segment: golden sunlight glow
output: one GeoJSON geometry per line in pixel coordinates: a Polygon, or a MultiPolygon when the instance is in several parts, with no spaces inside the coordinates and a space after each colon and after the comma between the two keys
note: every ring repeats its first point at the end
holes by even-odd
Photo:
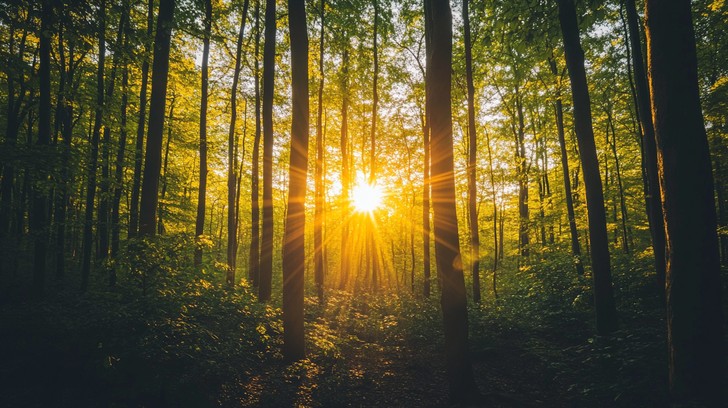
{"type": "Polygon", "coordinates": [[[364,182],[360,182],[357,186],[354,187],[351,200],[355,210],[359,212],[372,212],[378,208],[382,204],[382,200],[384,195],[381,187],[364,182]]]}

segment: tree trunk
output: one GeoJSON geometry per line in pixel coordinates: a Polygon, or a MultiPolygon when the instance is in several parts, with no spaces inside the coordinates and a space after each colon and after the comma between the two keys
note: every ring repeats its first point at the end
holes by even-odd
{"type": "Polygon", "coordinates": [[[160,177],[161,181],[160,202],[158,208],[157,234],[165,234],[166,230],[164,224],[164,217],[166,209],[164,207],[164,203],[166,196],[168,176],[168,165],[170,146],[173,134],[174,112],[176,99],[176,95],[173,90],[170,104],[170,108],[167,123],[167,136],[163,156],[162,167],[160,177]]]}
{"type": "Polygon", "coordinates": [[[61,134],[63,141],[61,153],[62,178],[60,190],[56,199],[54,219],[56,231],[55,235],[56,243],[55,253],[56,263],[56,278],[61,282],[65,277],[66,246],[67,226],[67,217],[69,201],[69,189],[72,184],[70,180],[71,176],[70,162],[71,146],[73,131],[73,99],[71,89],[74,77],[74,59],[73,46],[71,48],[68,65],[66,61],[62,26],[61,22],[58,43],[59,47],[60,81],[58,101],[60,110],[57,114],[60,116],[61,134]]]}
{"type": "MultiPolygon", "coordinates": [[[[114,192],[112,205],[111,224],[111,255],[113,259],[118,254],[120,243],[120,208],[121,198],[123,190],[122,186],[124,173],[124,164],[127,136],[127,115],[128,93],[128,62],[124,56],[122,72],[122,95],[120,111],[120,131],[116,161],[115,166],[115,171],[113,188],[114,192]]],[[[114,287],[116,279],[114,269],[112,268],[110,279],[110,285],[114,287]]],[[[128,50],[128,32],[125,36],[124,46],[124,50],[128,50]]]]}
{"type": "Polygon", "coordinates": [[[470,241],[471,251],[471,271],[473,278],[473,298],[474,302],[479,303],[481,299],[480,286],[479,263],[479,247],[480,245],[479,236],[477,206],[476,204],[477,198],[476,174],[477,166],[477,136],[476,131],[474,97],[475,91],[473,83],[471,38],[468,6],[469,0],[463,0],[462,5],[462,13],[464,25],[464,40],[466,72],[468,111],[468,138],[469,142],[468,159],[468,205],[469,223],[471,239],[470,241]]]}
{"type": "Polygon", "coordinates": [[[306,23],[305,0],[289,0],[289,26],[291,41],[292,96],[291,100],[292,114],[288,204],[284,237],[283,260],[283,317],[284,339],[283,350],[284,358],[290,361],[296,361],[304,358],[304,296],[305,244],[304,238],[305,224],[305,202],[308,161],[309,98],[308,91],[308,40],[306,23]]]}
{"type": "Polygon", "coordinates": [[[646,26],[651,103],[654,120],[661,192],[668,252],[666,282],[670,393],[675,403],[689,405],[721,406],[723,401],[724,349],[719,256],[713,182],[707,138],[702,115],[698,87],[696,48],[692,22],[690,1],[657,2],[648,0],[646,4],[646,26]]]}
{"type": "Polygon", "coordinates": [[[324,70],[324,58],[325,0],[321,0],[320,11],[321,24],[320,31],[319,48],[320,52],[319,67],[318,105],[317,109],[316,142],[315,181],[314,239],[314,275],[318,298],[320,303],[323,303],[324,297],[324,265],[323,258],[324,246],[322,230],[323,226],[324,194],[323,171],[323,156],[324,152],[323,133],[323,108],[324,70]]]}
{"type": "Polygon", "coordinates": [[[576,221],[572,193],[568,160],[568,156],[566,148],[563,115],[563,109],[560,90],[557,93],[555,105],[558,136],[561,156],[561,160],[564,182],[564,193],[567,209],[567,213],[569,224],[572,254],[574,257],[574,266],[578,275],[584,275],[584,270],[576,221]]]}
{"type": "Polygon", "coordinates": [[[348,127],[349,85],[348,71],[349,67],[349,53],[348,46],[344,45],[344,49],[342,57],[341,84],[342,99],[341,114],[341,121],[340,144],[342,163],[342,172],[341,176],[342,188],[342,217],[343,223],[342,228],[341,251],[341,277],[339,288],[341,291],[347,287],[350,275],[350,252],[348,236],[349,234],[349,217],[351,212],[349,195],[350,189],[350,170],[349,165],[350,161],[348,127]]]}
{"type": "MultiPolygon", "coordinates": [[[[40,44],[39,58],[40,62],[38,75],[39,79],[38,136],[35,144],[41,149],[45,149],[49,146],[51,137],[51,77],[50,73],[51,55],[51,40],[50,33],[53,16],[53,6],[49,0],[43,0],[41,4],[41,22],[40,31],[38,35],[40,44]]],[[[45,282],[49,224],[48,219],[48,195],[42,187],[48,176],[45,170],[38,169],[36,176],[37,180],[33,193],[32,214],[30,214],[30,228],[34,244],[33,257],[33,292],[40,297],[44,293],[45,282]]]]}
{"type": "Polygon", "coordinates": [[[566,60],[571,84],[574,109],[574,123],[579,149],[586,192],[591,248],[592,269],[597,332],[603,335],[613,332],[617,326],[617,315],[613,293],[604,201],[592,125],[590,101],[584,65],[584,55],[580,42],[574,0],[558,0],[559,18],[563,37],[566,60]]]}
{"type": "Polygon", "coordinates": [[[468,325],[466,292],[459,246],[455,194],[451,101],[452,27],[452,18],[449,3],[443,0],[426,0],[426,7],[430,8],[426,15],[426,29],[430,34],[430,43],[427,52],[427,84],[430,90],[428,103],[432,136],[432,193],[433,203],[436,259],[439,275],[442,280],[441,306],[443,311],[443,318],[445,338],[445,347],[451,403],[465,405],[474,401],[478,394],[474,380],[468,350],[468,325]]]}
{"type": "Polygon", "coordinates": [[[169,64],[169,57],[175,0],[160,0],[156,34],[154,44],[154,58],[152,68],[150,107],[146,150],[144,159],[145,163],[141,191],[139,234],[153,236],[156,232],[156,219],[158,203],[159,183],[161,167],[161,154],[166,100],[169,64]]]}
{"type": "Polygon", "coordinates": [[[516,145],[517,173],[518,181],[519,235],[519,253],[523,259],[518,262],[524,262],[529,257],[530,253],[529,222],[530,217],[528,203],[529,199],[527,165],[525,145],[525,129],[522,97],[517,79],[515,89],[516,111],[517,116],[516,145]]]}
{"type": "Polygon", "coordinates": [[[235,258],[237,242],[237,225],[235,213],[236,203],[236,180],[237,176],[236,171],[237,158],[235,152],[235,130],[237,115],[237,100],[238,86],[241,67],[242,50],[244,34],[244,30],[249,4],[249,0],[244,0],[243,9],[240,27],[237,39],[235,65],[231,93],[230,103],[231,115],[228,136],[228,161],[227,184],[228,189],[227,236],[227,268],[226,280],[228,285],[233,287],[235,279],[236,260],[235,258]]]}
{"type": "Polygon", "coordinates": [[[100,262],[104,260],[109,256],[110,242],[110,207],[109,202],[111,186],[111,109],[116,78],[116,74],[120,63],[120,54],[124,52],[121,49],[128,17],[128,11],[125,7],[122,11],[116,38],[114,54],[112,60],[112,68],[106,85],[105,100],[106,98],[104,113],[105,117],[105,121],[103,133],[103,142],[101,148],[102,164],[101,162],[102,174],[99,191],[98,222],[98,245],[97,258],[100,262]]]}
{"type": "MultiPolygon", "coordinates": [[[[201,90],[200,111],[199,134],[199,152],[200,156],[198,196],[195,229],[195,235],[198,240],[204,233],[207,181],[208,168],[207,163],[207,120],[209,79],[209,57],[212,19],[212,0],[205,0],[205,10],[203,40],[203,49],[201,71],[201,90]]],[[[194,253],[194,265],[199,268],[202,263],[202,247],[200,242],[198,242],[194,253]]]]}
{"type": "Polygon", "coordinates": [[[615,168],[614,168],[617,180],[617,184],[619,199],[619,203],[622,231],[622,246],[623,250],[626,254],[630,254],[628,222],[628,217],[624,192],[624,188],[621,175],[621,170],[619,158],[617,151],[616,132],[611,112],[611,111],[607,113],[607,119],[611,134],[611,140],[609,144],[615,163],[615,168]]]}
{"type": "Polygon", "coordinates": [[[263,105],[262,109],[263,127],[263,212],[261,246],[260,281],[258,299],[262,302],[268,301],[271,297],[273,234],[272,169],[273,159],[273,122],[272,114],[275,65],[276,17],[275,0],[266,0],[263,66],[263,105]]]}
{"type": "Polygon", "coordinates": [[[81,275],[81,292],[87,291],[91,266],[91,262],[93,239],[93,215],[96,187],[98,155],[98,150],[104,105],[104,70],[106,47],[105,49],[106,11],[106,0],[101,0],[101,11],[99,33],[99,53],[97,71],[97,90],[93,129],[90,144],[90,155],[88,167],[87,184],[84,221],[81,275]]]}
{"type": "Polygon", "coordinates": [[[137,235],[139,227],[139,200],[142,176],[142,168],[144,153],[144,134],[147,100],[147,94],[149,71],[149,58],[146,56],[150,53],[153,25],[153,0],[148,0],[147,27],[145,41],[145,56],[142,64],[141,73],[141,84],[139,100],[139,115],[138,119],[135,146],[134,165],[130,209],[130,217],[128,235],[132,237],[137,235]]]}
{"type": "Polygon", "coordinates": [[[259,193],[260,177],[259,172],[261,132],[260,68],[259,63],[260,37],[260,0],[256,0],[255,11],[255,39],[254,72],[255,102],[255,128],[254,143],[252,155],[251,184],[251,242],[249,254],[249,272],[248,277],[253,287],[257,287],[259,282],[260,262],[260,206],[259,193]]]}
{"type": "Polygon", "coordinates": [[[498,228],[498,216],[497,199],[495,177],[493,163],[492,151],[490,138],[488,132],[485,132],[486,140],[486,145],[489,163],[489,175],[491,187],[491,193],[493,197],[492,201],[493,219],[493,261],[492,270],[493,276],[492,285],[495,299],[497,298],[496,281],[496,273],[498,265],[499,256],[498,255],[500,247],[498,241],[499,237],[498,228]]]}
{"type": "Polygon", "coordinates": [[[645,168],[648,180],[647,210],[654,255],[657,283],[661,293],[665,285],[666,257],[666,241],[664,223],[659,187],[658,166],[652,112],[650,108],[649,91],[642,52],[637,11],[634,0],[626,0],[627,21],[630,34],[630,45],[635,81],[635,88],[638,104],[637,109],[643,137],[642,143],[644,151],[645,168]]]}
{"type": "MultiPolygon", "coordinates": [[[[431,182],[430,174],[431,166],[431,158],[430,160],[431,147],[430,134],[431,136],[430,113],[430,83],[433,82],[429,79],[430,71],[428,70],[424,72],[425,84],[425,112],[422,116],[423,140],[424,157],[423,170],[423,237],[423,294],[425,298],[429,298],[431,291],[431,268],[430,241],[431,237],[430,212],[431,182]]],[[[429,0],[424,0],[425,29],[425,37],[426,49],[431,49],[432,32],[426,28],[431,18],[431,4],[429,0]]]]}

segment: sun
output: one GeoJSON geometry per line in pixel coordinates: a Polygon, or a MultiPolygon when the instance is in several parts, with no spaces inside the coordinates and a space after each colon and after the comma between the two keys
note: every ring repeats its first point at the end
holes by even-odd
{"type": "Polygon", "coordinates": [[[384,194],[382,188],[374,184],[370,184],[365,182],[361,182],[356,186],[354,187],[351,200],[355,210],[358,212],[366,212],[370,213],[372,212],[381,206],[384,194]]]}

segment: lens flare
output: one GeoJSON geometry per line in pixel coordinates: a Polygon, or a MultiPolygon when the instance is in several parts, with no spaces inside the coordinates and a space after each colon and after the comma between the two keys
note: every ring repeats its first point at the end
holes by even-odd
{"type": "Polygon", "coordinates": [[[372,212],[381,206],[384,194],[381,188],[375,184],[374,185],[363,182],[354,187],[351,200],[355,210],[359,212],[372,212]]]}

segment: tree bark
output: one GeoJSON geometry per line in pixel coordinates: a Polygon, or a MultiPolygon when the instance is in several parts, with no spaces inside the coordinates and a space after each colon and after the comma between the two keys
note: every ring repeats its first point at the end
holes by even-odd
{"type": "Polygon", "coordinates": [[[260,157],[261,126],[260,72],[259,58],[260,44],[260,0],[256,0],[255,11],[254,17],[255,21],[254,90],[255,88],[255,128],[254,143],[252,155],[251,184],[251,242],[249,254],[249,270],[248,277],[253,287],[257,287],[259,283],[260,263],[260,201],[259,197],[260,187],[260,172],[259,167],[260,157]]]}
{"type": "Polygon", "coordinates": [[[324,78],[324,56],[325,0],[321,0],[320,9],[321,26],[320,29],[319,48],[320,52],[319,65],[318,104],[317,108],[316,141],[315,182],[314,237],[314,275],[318,298],[320,303],[323,303],[324,297],[324,269],[323,254],[324,250],[323,231],[324,192],[323,173],[323,157],[324,153],[323,130],[323,100],[324,78]]]}
{"type": "Polygon", "coordinates": [[[262,226],[261,249],[260,277],[258,299],[262,302],[268,301],[271,297],[273,234],[272,169],[273,159],[273,125],[272,114],[275,65],[276,17],[275,0],[266,0],[263,66],[263,105],[262,109],[263,127],[263,215],[262,226]]]}
{"type": "Polygon", "coordinates": [[[227,232],[227,268],[226,280],[228,285],[232,287],[235,281],[237,234],[237,222],[235,213],[236,203],[236,193],[237,177],[236,170],[237,158],[235,152],[235,129],[237,117],[237,100],[238,86],[241,69],[242,50],[244,34],[244,30],[249,4],[249,0],[245,0],[243,6],[240,28],[238,33],[236,49],[235,66],[231,91],[230,104],[231,113],[228,137],[228,161],[227,184],[228,191],[227,232]]]}
{"type": "MultiPolygon", "coordinates": [[[[555,106],[557,130],[560,150],[564,184],[564,193],[567,209],[567,213],[569,224],[572,254],[574,257],[574,266],[578,275],[584,275],[584,270],[576,221],[573,200],[568,160],[568,156],[566,148],[562,102],[560,88],[557,91],[555,106]]],[[[550,62],[552,69],[552,73],[558,74],[553,58],[550,62]]]]}
{"type": "Polygon", "coordinates": [[[606,217],[603,194],[592,124],[590,101],[584,64],[584,55],[580,42],[575,6],[573,0],[558,0],[559,15],[567,66],[571,83],[574,112],[574,122],[584,177],[584,183],[586,192],[591,250],[593,285],[597,332],[603,335],[613,332],[617,327],[617,315],[613,292],[606,225],[606,217]]]}
{"type": "MultiPolygon", "coordinates": [[[[120,118],[120,130],[116,160],[113,188],[114,193],[113,195],[111,219],[111,255],[113,259],[118,253],[120,245],[120,208],[121,198],[123,190],[124,162],[127,139],[127,128],[128,82],[128,60],[124,57],[122,72],[120,118]]],[[[110,279],[110,285],[114,286],[116,281],[115,270],[112,268],[110,279]]],[[[126,33],[124,43],[124,50],[128,50],[128,33],[126,33]]]]}
{"type": "Polygon", "coordinates": [[[149,71],[149,59],[148,55],[151,49],[151,43],[153,27],[153,11],[154,0],[148,0],[147,19],[147,23],[144,58],[141,69],[141,83],[139,101],[139,113],[135,144],[134,167],[129,215],[130,216],[128,235],[132,237],[137,235],[139,227],[139,200],[142,176],[142,168],[144,153],[144,133],[147,102],[147,94],[149,71]]]}
{"type": "Polygon", "coordinates": [[[55,252],[56,264],[56,279],[62,281],[65,277],[66,246],[67,228],[67,219],[71,181],[70,159],[73,131],[73,96],[74,64],[74,56],[73,49],[71,45],[67,64],[63,34],[63,25],[60,21],[58,44],[59,48],[60,78],[58,101],[61,131],[63,144],[61,148],[62,182],[56,200],[54,217],[56,230],[55,234],[56,244],[55,252]]]}
{"type": "Polygon", "coordinates": [[[304,299],[305,243],[304,239],[305,225],[305,204],[308,155],[309,104],[308,85],[308,40],[306,23],[305,0],[288,0],[289,27],[291,38],[291,46],[292,96],[291,100],[292,114],[288,204],[284,236],[283,261],[283,315],[284,339],[283,350],[284,358],[290,361],[300,360],[305,357],[304,340],[304,317],[303,313],[304,299]]]}
{"type": "Polygon", "coordinates": [[[156,232],[156,222],[161,164],[161,154],[166,100],[169,64],[169,57],[175,0],[160,0],[156,34],[154,44],[154,58],[152,67],[150,107],[146,150],[144,159],[145,163],[141,191],[139,234],[153,236],[156,232]]]}
{"type": "Polygon", "coordinates": [[[449,2],[442,0],[426,0],[426,4],[430,11],[426,13],[426,30],[431,34],[427,52],[427,84],[430,90],[428,103],[432,133],[432,192],[434,215],[435,246],[437,267],[442,281],[441,305],[443,313],[447,367],[451,403],[465,405],[474,401],[479,395],[474,381],[468,348],[468,325],[466,291],[459,246],[455,194],[451,100],[452,28],[452,18],[449,2]]]}
{"type": "Polygon", "coordinates": [[[86,196],[82,250],[81,281],[81,292],[87,291],[91,266],[91,262],[93,239],[93,215],[96,187],[98,156],[98,150],[104,105],[105,100],[104,95],[104,70],[106,47],[105,48],[106,12],[106,0],[101,0],[101,13],[99,23],[99,53],[97,71],[97,90],[93,129],[90,144],[90,155],[88,168],[86,196]]]}
{"type": "Polygon", "coordinates": [[[528,180],[528,169],[525,146],[525,129],[522,96],[520,91],[520,87],[518,83],[519,79],[517,77],[515,89],[517,129],[515,133],[516,139],[516,149],[518,188],[519,228],[519,253],[523,260],[519,260],[519,262],[525,261],[530,255],[529,218],[530,218],[528,202],[529,201],[528,180]]]}
{"type": "Polygon", "coordinates": [[[342,54],[341,85],[342,98],[341,113],[340,145],[342,161],[342,172],[341,176],[342,186],[342,217],[343,223],[342,228],[341,251],[341,277],[339,288],[341,290],[345,289],[349,283],[350,271],[350,252],[348,236],[349,234],[349,217],[351,212],[350,205],[350,167],[348,125],[349,89],[349,52],[348,45],[344,45],[344,49],[342,54]]]}
{"type": "MultiPolygon", "coordinates": [[[[205,10],[203,40],[203,49],[201,69],[201,90],[200,111],[199,134],[199,151],[200,157],[198,194],[195,231],[195,235],[198,240],[204,233],[207,181],[208,168],[207,163],[207,154],[208,150],[207,141],[207,118],[209,83],[209,57],[212,19],[212,0],[205,0],[205,10]]],[[[198,241],[194,255],[194,265],[199,268],[202,263],[202,246],[198,241]]]]}
{"type": "Polygon", "coordinates": [[[471,43],[470,22],[468,8],[469,0],[463,0],[462,5],[462,11],[464,26],[464,40],[466,71],[468,114],[468,203],[469,224],[471,238],[470,242],[471,250],[471,271],[473,278],[473,298],[474,302],[479,303],[481,299],[480,287],[479,260],[479,248],[480,244],[479,235],[477,205],[477,187],[476,183],[477,161],[477,139],[475,119],[475,91],[473,83],[472,54],[471,43]]]}
{"type": "Polygon", "coordinates": [[[626,254],[630,253],[629,235],[628,220],[628,216],[621,173],[621,168],[617,150],[616,133],[611,111],[607,113],[607,119],[610,131],[611,131],[611,140],[608,144],[613,156],[615,164],[615,171],[617,182],[622,231],[622,246],[623,250],[626,254]]]}
{"type": "Polygon", "coordinates": [[[120,54],[124,53],[121,49],[124,41],[125,28],[128,20],[128,11],[125,6],[122,11],[115,41],[111,72],[106,84],[104,117],[103,142],[101,148],[102,166],[102,174],[99,191],[98,221],[98,247],[97,258],[100,262],[104,260],[109,256],[110,242],[110,205],[109,201],[111,186],[111,114],[110,107],[113,103],[113,97],[116,80],[116,75],[120,62],[120,54]]]}
{"type": "Polygon", "coordinates": [[[698,86],[696,47],[691,15],[691,2],[687,0],[668,2],[648,0],[646,4],[646,29],[648,49],[648,64],[652,111],[654,122],[663,211],[668,252],[666,278],[667,319],[669,360],[669,386],[671,396],[675,403],[689,405],[720,406],[725,402],[723,385],[725,346],[723,339],[723,320],[721,304],[720,266],[713,182],[708,143],[702,115],[698,86]]]}
{"type": "Polygon", "coordinates": [[[659,186],[658,165],[654,130],[649,91],[642,52],[638,19],[635,0],[626,0],[626,10],[629,33],[632,62],[634,73],[638,115],[643,137],[642,142],[644,153],[645,168],[647,177],[647,210],[655,262],[656,277],[660,293],[665,286],[666,256],[666,240],[659,186]]]}
{"type": "MultiPolygon", "coordinates": [[[[431,292],[431,233],[430,214],[431,180],[430,176],[431,164],[431,144],[430,103],[431,99],[430,94],[430,70],[426,70],[424,74],[425,82],[425,112],[422,118],[424,159],[423,168],[423,212],[422,216],[423,242],[423,296],[429,299],[431,292]]],[[[432,10],[431,1],[425,0],[424,3],[425,27],[425,36],[426,50],[432,49],[432,32],[427,27],[432,17],[432,10]]]]}
{"type": "MultiPolygon", "coordinates": [[[[51,53],[51,43],[50,32],[54,13],[52,3],[48,0],[42,0],[41,5],[41,24],[38,36],[40,44],[39,58],[40,62],[38,76],[39,80],[38,135],[35,145],[42,149],[46,149],[50,145],[51,133],[51,79],[50,75],[51,53]]],[[[39,169],[36,175],[36,182],[33,193],[32,214],[30,214],[30,228],[33,239],[34,248],[33,253],[33,291],[35,295],[40,296],[44,293],[45,282],[49,225],[48,218],[48,195],[43,186],[48,177],[47,171],[39,169]]]]}
{"type": "Polygon", "coordinates": [[[160,202],[157,211],[158,215],[157,220],[157,233],[161,235],[166,233],[166,229],[164,223],[165,208],[164,203],[166,196],[168,177],[168,166],[170,147],[173,134],[174,111],[176,100],[176,95],[173,90],[170,103],[170,107],[167,122],[167,135],[163,156],[162,166],[160,176],[161,183],[160,202]]]}

